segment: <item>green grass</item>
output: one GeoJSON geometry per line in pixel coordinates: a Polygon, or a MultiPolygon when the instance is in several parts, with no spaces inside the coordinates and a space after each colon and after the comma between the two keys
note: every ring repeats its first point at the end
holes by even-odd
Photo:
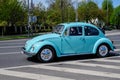
{"type": "Polygon", "coordinates": [[[5,36],[0,36],[0,41],[7,40],[22,39],[32,38],[39,35],[47,34],[45,33],[35,33],[31,36],[28,36],[28,34],[19,35],[15,35],[5,36]]]}
{"type": "Polygon", "coordinates": [[[30,38],[27,36],[20,36],[16,35],[18,36],[4,36],[0,37],[0,40],[10,40],[17,39],[21,39],[30,38]]]}
{"type": "Polygon", "coordinates": [[[28,35],[13,35],[11,36],[0,36],[0,41],[6,40],[10,40],[19,39],[24,39],[31,38],[36,36],[38,35],[35,35],[28,37],[28,35]]]}

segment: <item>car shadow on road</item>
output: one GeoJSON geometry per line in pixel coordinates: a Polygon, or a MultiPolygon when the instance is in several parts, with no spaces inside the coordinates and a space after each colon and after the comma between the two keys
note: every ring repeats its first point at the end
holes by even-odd
{"type": "MultiPolygon", "coordinates": [[[[67,61],[83,60],[92,59],[94,59],[99,58],[94,55],[76,55],[78,56],[73,56],[65,57],[57,58],[53,61],[48,63],[62,62],[67,61]]],[[[31,57],[27,58],[27,60],[35,63],[40,63],[42,62],[38,61],[36,57],[31,57]]],[[[108,57],[120,56],[120,54],[113,52],[112,51],[108,57]]],[[[105,56],[104,58],[106,58],[105,56]]]]}

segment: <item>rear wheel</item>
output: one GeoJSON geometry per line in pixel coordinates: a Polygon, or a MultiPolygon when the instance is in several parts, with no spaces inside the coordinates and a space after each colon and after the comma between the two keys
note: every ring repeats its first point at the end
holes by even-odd
{"type": "Polygon", "coordinates": [[[46,46],[42,48],[39,52],[37,56],[38,60],[41,62],[49,62],[53,60],[55,56],[55,51],[52,47],[48,46],[46,46]]]}
{"type": "Polygon", "coordinates": [[[103,44],[99,46],[97,50],[97,56],[100,57],[105,57],[109,55],[109,47],[107,45],[103,44]]]}

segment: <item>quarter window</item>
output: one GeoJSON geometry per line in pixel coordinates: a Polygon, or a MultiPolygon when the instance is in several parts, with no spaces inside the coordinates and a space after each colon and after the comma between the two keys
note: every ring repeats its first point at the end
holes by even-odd
{"type": "Polygon", "coordinates": [[[85,36],[95,36],[99,35],[99,31],[95,28],[88,26],[86,26],[85,29],[85,36]]]}

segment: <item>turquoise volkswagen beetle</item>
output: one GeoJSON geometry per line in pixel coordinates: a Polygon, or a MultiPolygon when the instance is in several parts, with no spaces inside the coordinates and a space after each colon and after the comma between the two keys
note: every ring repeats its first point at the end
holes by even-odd
{"type": "Polygon", "coordinates": [[[109,51],[112,50],[114,50],[113,44],[112,44],[111,40],[109,40],[99,28],[93,25],[88,23],[76,22],[73,22],[69,23],[62,23],[57,25],[54,29],[52,33],[50,33],[38,36],[30,40],[28,40],[23,48],[23,53],[29,56],[30,57],[35,56],[42,62],[49,62],[53,60],[54,60],[55,57],[59,57],[68,56],[76,55],[91,54],[95,54],[99,57],[105,57],[109,55],[109,51]]]}

